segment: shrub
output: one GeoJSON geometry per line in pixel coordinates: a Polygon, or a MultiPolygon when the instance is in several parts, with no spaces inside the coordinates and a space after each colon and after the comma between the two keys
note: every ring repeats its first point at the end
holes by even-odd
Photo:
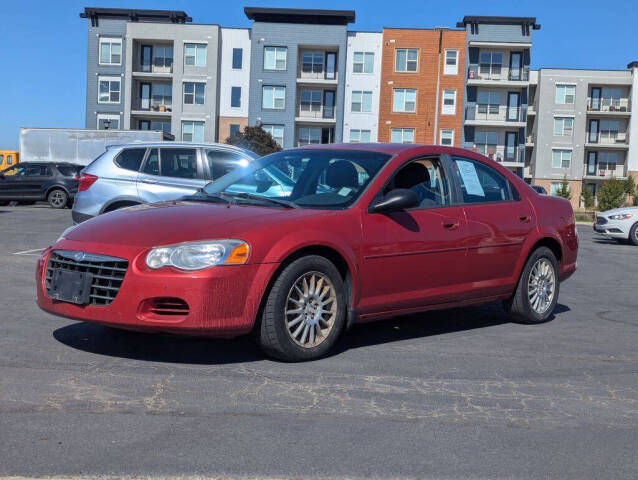
{"type": "Polygon", "coordinates": [[[571,192],[569,186],[569,182],[568,182],[566,177],[564,177],[559,187],[556,191],[556,195],[565,199],[570,200],[571,198],[571,192]]]}
{"type": "Polygon", "coordinates": [[[261,128],[261,126],[246,126],[243,131],[239,131],[234,135],[226,139],[225,143],[241,147],[252,151],[261,156],[267,155],[271,153],[278,152],[282,150],[281,146],[276,142],[270,134],[261,128]]]}
{"type": "Polygon", "coordinates": [[[592,194],[591,189],[586,186],[584,186],[582,193],[582,197],[585,209],[590,209],[594,207],[594,198],[592,194]]]}
{"type": "Polygon", "coordinates": [[[625,182],[614,178],[612,178],[605,182],[601,188],[598,198],[598,205],[601,211],[609,210],[623,206],[625,203],[626,192],[625,191],[625,182]]]}

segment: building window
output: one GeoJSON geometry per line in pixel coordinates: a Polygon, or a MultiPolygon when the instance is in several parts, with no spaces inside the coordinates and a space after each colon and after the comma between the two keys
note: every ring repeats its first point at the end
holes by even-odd
{"type": "Polygon", "coordinates": [[[234,136],[238,134],[240,130],[240,125],[238,124],[230,124],[229,127],[229,136],[234,136]]]}
{"type": "Polygon", "coordinates": [[[206,67],[207,45],[205,44],[200,44],[187,43],[185,46],[185,51],[184,62],[186,66],[206,67]]]}
{"type": "Polygon", "coordinates": [[[555,104],[574,104],[575,100],[575,85],[563,85],[557,84],[555,92],[555,104]]]}
{"type": "Polygon", "coordinates": [[[456,107],[456,90],[443,90],[443,97],[442,108],[441,113],[445,115],[454,115],[456,107]]]}
{"type": "Polygon", "coordinates": [[[395,66],[395,72],[416,72],[418,67],[418,49],[396,49],[395,66]]]}
{"type": "Polygon", "coordinates": [[[262,108],[267,109],[285,109],[285,86],[263,86],[262,104],[262,108]]]}
{"type": "Polygon", "coordinates": [[[191,105],[195,104],[200,105],[204,105],[205,93],[205,84],[197,82],[185,82],[184,85],[183,100],[185,105],[191,105]]]}
{"type": "Polygon", "coordinates": [[[414,128],[392,128],[391,133],[391,143],[414,143],[414,128]]]}
{"type": "Polygon", "coordinates": [[[231,107],[241,107],[241,87],[238,87],[235,86],[231,87],[231,107]]]}
{"type": "Polygon", "coordinates": [[[122,42],[122,38],[114,38],[100,37],[99,42],[99,65],[121,65],[122,42]]]}
{"type": "Polygon", "coordinates": [[[204,142],[204,121],[182,121],[182,141],[195,142],[204,142]]]}
{"type": "Polygon", "coordinates": [[[440,144],[443,145],[448,146],[452,146],[454,143],[454,130],[448,129],[443,130],[443,128],[440,132],[440,144]]]}
{"type": "Polygon", "coordinates": [[[287,66],[287,47],[264,47],[264,70],[286,70],[287,66]]]}
{"type": "Polygon", "coordinates": [[[98,103],[120,103],[120,93],[121,81],[120,77],[99,77],[98,82],[99,86],[98,93],[98,103]]]}
{"type": "Polygon", "coordinates": [[[477,95],[477,104],[478,102],[477,113],[482,114],[498,115],[500,107],[501,101],[501,93],[494,91],[488,91],[480,90],[477,95]]]}
{"type": "Polygon", "coordinates": [[[315,112],[321,112],[322,102],[322,90],[302,90],[300,96],[300,112],[304,112],[308,113],[315,112]]]}
{"type": "Polygon", "coordinates": [[[552,168],[570,168],[571,163],[572,151],[565,149],[552,149],[552,168]]]}
{"type": "Polygon", "coordinates": [[[282,125],[263,124],[261,126],[263,130],[269,133],[272,137],[279,145],[283,147],[284,141],[284,126],[282,125]]]}
{"type": "Polygon", "coordinates": [[[616,142],[619,134],[620,126],[620,122],[616,120],[600,120],[600,132],[599,141],[606,143],[612,143],[616,142]]]}
{"type": "Polygon", "coordinates": [[[171,133],[171,121],[160,121],[140,120],[138,124],[139,130],[143,130],[162,131],[167,133],[171,133]]]}
{"type": "Polygon", "coordinates": [[[311,52],[307,51],[302,53],[302,73],[323,73],[324,57],[324,52],[311,52]]]}
{"type": "Polygon", "coordinates": [[[550,195],[555,196],[557,195],[560,188],[561,188],[562,182],[551,182],[550,185],[550,195]]]}
{"type": "Polygon", "coordinates": [[[501,75],[503,59],[503,53],[501,52],[484,51],[480,53],[479,66],[479,74],[487,77],[492,76],[499,76],[501,75]]]}
{"type": "Polygon", "coordinates": [[[600,151],[602,152],[598,152],[598,167],[599,171],[605,171],[615,172],[618,161],[618,154],[615,152],[600,151]]]}
{"type": "Polygon", "coordinates": [[[319,127],[301,127],[298,131],[298,145],[321,144],[322,129],[319,127]]]}
{"type": "Polygon", "coordinates": [[[153,60],[154,70],[158,72],[167,72],[172,71],[173,57],[173,47],[168,45],[156,45],[153,49],[153,60]]]}
{"type": "Polygon", "coordinates": [[[371,130],[351,129],[350,132],[349,143],[369,143],[371,140],[371,130]]]}
{"type": "Polygon", "coordinates": [[[155,110],[160,110],[160,107],[163,106],[167,107],[167,110],[170,110],[172,106],[172,84],[152,84],[152,108],[155,110]]]}
{"type": "Polygon", "coordinates": [[[415,112],[416,102],[416,89],[394,89],[393,94],[393,112],[415,112]]]}
{"type": "Polygon", "coordinates": [[[107,130],[105,129],[114,130],[120,130],[120,116],[116,114],[103,114],[97,113],[97,128],[100,130],[107,130]]]}
{"type": "Polygon", "coordinates": [[[372,91],[353,91],[352,96],[351,111],[359,113],[368,113],[372,111],[372,91]]]}
{"type": "Polygon", "coordinates": [[[243,49],[241,48],[233,48],[232,61],[232,68],[235,69],[242,69],[243,57],[243,49]]]}
{"type": "Polygon", "coordinates": [[[496,152],[497,147],[498,143],[498,133],[495,131],[476,131],[475,134],[475,143],[476,151],[484,155],[492,157],[496,152]]]}
{"type": "Polygon", "coordinates": [[[454,75],[458,74],[458,50],[445,50],[445,59],[444,74],[449,75],[454,75]]]}
{"type": "Polygon", "coordinates": [[[571,137],[573,133],[573,122],[575,120],[571,117],[554,117],[554,136],[567,136],[571,137]]]}
{"type": "Polygon", "coordinates": [[[353,73],[373,73],[374,67],[374,52],[354,52],[353,67],[353,73]]]}

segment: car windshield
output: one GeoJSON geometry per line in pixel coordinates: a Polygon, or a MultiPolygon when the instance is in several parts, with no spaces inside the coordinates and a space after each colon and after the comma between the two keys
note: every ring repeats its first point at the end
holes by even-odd
{"type": "Polygon", "coordinates": [[[277,200],[284,201],[293,206],[308,208],[337,209],[346,208],[354,203],[377,173],[387,162],[391,155],[374,152],[345,150],[293,150],[272,154],[256,160],[245,166],[240,167],[205,187],[204,192],[209,195],[225,195],[244,200],[263,201],[277,206],[277,200]]]}

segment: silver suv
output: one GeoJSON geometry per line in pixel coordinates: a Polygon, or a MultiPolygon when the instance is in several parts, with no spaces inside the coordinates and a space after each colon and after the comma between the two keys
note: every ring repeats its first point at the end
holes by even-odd
{"type": "Polygon", "coordinates": [[[170,143],[135,144],[112,146],[82,170],[78,189],[72,211],[73,223],[79,223],[103,213],[133,205],[173,200],[192,194],[208,183],[219,178],[238,166],[244,165],[258,157],[253,152],[229,145],[215,144],[170,143]]]}

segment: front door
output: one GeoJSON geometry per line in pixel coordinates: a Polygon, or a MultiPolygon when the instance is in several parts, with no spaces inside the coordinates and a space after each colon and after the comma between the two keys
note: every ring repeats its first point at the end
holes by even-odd
{"type": "Polygon", "coordinates": [[[590,176],[595,176],[597,171],[597,152],[593,151],[589,151],[587,155],[587,175],[590,176]]]}
{"type": "Polygon", "coordinates": [[[389,213],[363,213],[362,224],[361,300],[358,307],[360,315],[397,311],[457,301],[463,297],[463,290],[466,250],[464,244],[466,228],[462,207],[452,205],[450,185],[439,158],[424,158],[415,160],[402,167],[379,193],[378,198],[396,188],[409,188],[416,192],[420,200],[419,207],[405,211],[389,213]]]}
{"type": "Polygon", "coordinates": [[[25,178],[26,170],[26,165],[17,165],[2,172],[2,178],[0,178],[0,198],[7,199],[13,199],[18,198],[22,195],[24,183],[21,181],[25,178]]]}
{"type": "Polygon", "coordinates": [[[509,92],[508,97],[507,120],[510,121],[521,121],[519,113],[520,109],[520,92],[509,92]]]}
{"type": "Polygon", "coordinates": [[[601,109],[601,88],[597,87],[593,87],[591,91],[591,110],[595,110],[597,111],[601,109]]]}
{"type": "Polygon", "coordinates": [[[151,83],[140,83],[140,110],[150,110],[151,106],[151,83]]]}
{"type": "Polygon", "coordinates": [[[505,144],[504,161],[513,162],[517,161],[516,151],[517,153],[517,139],[518,135],[517,132],[506,132],[505,137],[505,144]]]}
{"type": "Polygon", "coordinates": [[[514,81],[521,80],[521,74],[522,56],[521,52],[511,52],[510,56],[509,79],[514,81]]]}
{"type": "Polygon", "coordinates": [[[500,173],[484,163],[456,155],[453,159],[454,178],[459,188],[467,223],[467,244],[468,250],[466,268],[471,286],[468,293],[474,298],[509,292],[524,242],[535,227],[536,223],[531,205],[526,199],[521,200],[511,183],[500,173]]]}

